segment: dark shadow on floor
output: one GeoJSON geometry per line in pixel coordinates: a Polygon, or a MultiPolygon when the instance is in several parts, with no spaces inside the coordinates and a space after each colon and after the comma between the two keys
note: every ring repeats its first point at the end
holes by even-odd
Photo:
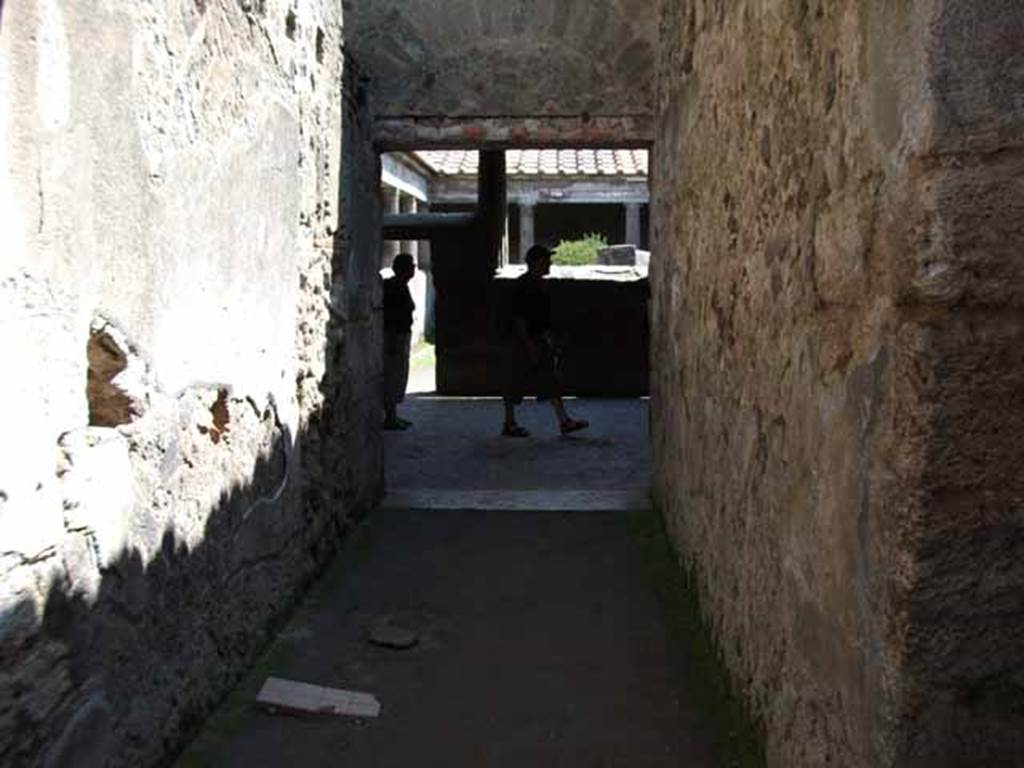
{"type": "Polygon", "coordinates": [[[721,693],[709,679],[720,674],[710,653],[692,655],[665,603],[651,585],[651,550],[635,535],[636,519],[624,515],[405,510],[375,513],[275,645],[275,650],[213,720],[179,765],[184,766],[372,765],[458,768],[476,766],[607,766],[611,767],[757,765],[757,756],[735,748],[742,735],[726,717],[721,693]],[[373,693],[382,701],[382,715],[378,719],[302,718],[261,713],[251,704],[266,674],[373,693]],[[412,650],[395,651],[368,644],[370,627],[385,617],[416,630],[420,640],[412,650]]]}

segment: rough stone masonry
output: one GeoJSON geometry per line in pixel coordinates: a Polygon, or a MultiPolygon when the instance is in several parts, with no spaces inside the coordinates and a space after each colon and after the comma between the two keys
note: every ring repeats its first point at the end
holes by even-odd
{"type": "Polygon", "coordinates": [[[497,139],[502,143],[574,147],[570,142],[607,146],[650,140],[649,127],[653,105],[658,3],[650,0],[424,0],[344,0],[349,47],[368,73],[374,98],[375,138],[383,144],[404,148],[425,148],[424,142],[468,147],[497,139]]]}
{"type": "Polygon", "coordinates": [[[412,4],[403,0],[345,0],[346,17],[351,31],[351,44],[371,72],[376,92],[375,112],[378,116],[543,115],[625,115],[650,112],[653,101],[654,53],[657,41],[657,5],[646,0],[514,0],[506,3],[489,0],[429,0],[412,4]]]}
{"type": "Polygon", "coordinates": [[[298,590],[329,557],[341,531],[377,498],[381,474],[375,394],[377,372],[376,271],[375,165],[356,88],[343,103],[340,3],[329,0],[217,0],[92,3],[23,0],[3,3],[0,30],[0,205],[3,218],[0,284],[3,426],[0,436],[0,764],[146,765],[164,762],[234,680],[298,590]]]}
{"type": "Polygon", "coordinates": [[[878,2],[669,0],[663,3],[655,180],[653,387],[657,495],[687,562],[701,584],[707,615],[728,665],[766,729],[769,764],[777,766],[1024,766],[1024,205],[1024,7],[1017,0],[878,2]]]}

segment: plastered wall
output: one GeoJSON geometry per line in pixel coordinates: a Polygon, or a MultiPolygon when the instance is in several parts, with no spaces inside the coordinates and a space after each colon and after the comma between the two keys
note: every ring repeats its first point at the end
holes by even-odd
{"type": "Polygon", "coordinates": [[[362,195],[340,215],[340,200],[376,180],[376,161],[359,121],[366,103],[343,99],[341,7],[330,0],[82,3],[30,0],[4,3],[0,20],[0,323],[4,361],[0,387],[5,423],[0,442],[0,763],[145,765],[165,760],[229,686],[307,581],[333,551],[340,533],[377,498],[381,476],[376,387],[379,378],[374,197],[362,195]]]}

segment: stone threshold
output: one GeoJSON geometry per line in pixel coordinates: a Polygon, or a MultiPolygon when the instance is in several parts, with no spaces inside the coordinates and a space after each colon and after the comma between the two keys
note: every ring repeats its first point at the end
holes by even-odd
{"type": "Polygon", "coordinates": [[[385,497],[381,505],[383,509],[514,511],[589,512],[624,512],[648,510],[651,505],[648,487],[621,489],[529,490],[484,489],[476,490],[409,488],[392,490],[385,497]]]}

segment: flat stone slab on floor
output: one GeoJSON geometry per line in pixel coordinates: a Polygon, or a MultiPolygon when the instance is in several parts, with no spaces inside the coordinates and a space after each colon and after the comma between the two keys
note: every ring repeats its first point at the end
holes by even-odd
{"type": "Polygon", "coordinates": [[[269,712],[280,711],[298,714],[333,715],[374,718],[380,714],[380,704],[374,696],[369,694],[325,687],[311,684],[269,677],[257,697],[257,703],[269,712]]]}

